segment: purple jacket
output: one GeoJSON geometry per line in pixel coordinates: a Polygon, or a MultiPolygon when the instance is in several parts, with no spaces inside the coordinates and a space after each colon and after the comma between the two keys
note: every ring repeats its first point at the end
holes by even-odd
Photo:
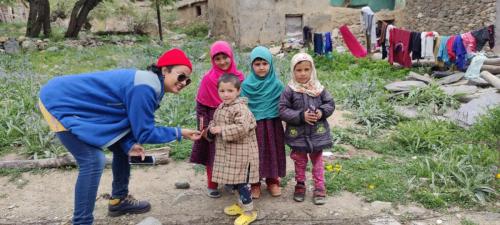
{"type": "Polygon", "coordinates": [[[280,99],[279,108],[280,118],[287,123],[285,134],[285,142],[294,150],[309,152],[318,151],[332,147],[332,141],[329,124],[326,119],[333,114],[335,108],[335,104],[333,99],[329,92],[325,90],[317,97],[312,97],[306,94],[296,92],[287,86],[280,99]],[[311,105],[322,111],[322,118],[313,125],[307,124],[304,120],[304,113],[311,105]]]}

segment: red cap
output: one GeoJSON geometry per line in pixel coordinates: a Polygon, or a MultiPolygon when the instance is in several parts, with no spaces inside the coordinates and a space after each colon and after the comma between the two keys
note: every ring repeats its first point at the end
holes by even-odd
{"type": "Polygon", "coordinates": [[[161,67],[175,65],[184,65],[188,67],[192,72],[192,63],[183,51],[177,48],[173,48],[173,49],[167,51],[160,56],[156,64],[157,67],[161,67]]]}

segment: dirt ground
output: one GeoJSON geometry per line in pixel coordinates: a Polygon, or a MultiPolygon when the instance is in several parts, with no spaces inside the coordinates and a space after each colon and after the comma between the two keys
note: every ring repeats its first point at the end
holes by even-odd
{"type": "MultiPolygon", "coordinates": [[[[203,171],[195,170],[194,165],[186,162],[173,162],[167,165],[148,167],[137,167],[133,168],[129,192],[139,199],[148,199],[152,205],[152,210],[146,214],[136,215],[127,215],[116,218],[107,217],[107,200],[101,196],[110,192],[112,175],[110,168],[106,168],[101,180],[99,191],[99,195],[94,213],[95,217],[95,224],[136,224],[148,217],[153,217],[165,224],[233,224],[234,217],[225,216],[222,208],[235,202],[236,198],[234,194],[223,192],[223,196],[217,200],[207,197],[205,187],[206,177],[203,171]],[[190,182],[191,188],[185,190],[175,189],[174,182],[185,181],[190,182]]],[[[263,188],[263,196],[254,202],[258,212],[258,220],[252,224],[365,224],[383,225],[410,224],[414,225],[435,224],[461,224],[462,219],[467,219],[479,224],[497,224],[500,219],[499,213],[469,211],[453,208],[443,212],[435,212],[413,204],[407,205],[398,205],[387,202],[367,202],[360,196],[347,192],[343,192],[328,197],[325,205],[317,206],[312,203],[311,190],[308,190],[305,202],[297,203],[292,200],[294,181],[289,181],[281,197],[273,197],[263,188]]],[[[25,173],[14,179],[10,177],[0,177],[0,224],[70,224],[73,206],[74,186],[77,175],[77,170],[52,169],[39,173],[25,173]]],[[[292,163],[288,160],[287,169],[292,170],[292,163]]],[[[348,149],[355,154],[356,149],[348,149]]]]}

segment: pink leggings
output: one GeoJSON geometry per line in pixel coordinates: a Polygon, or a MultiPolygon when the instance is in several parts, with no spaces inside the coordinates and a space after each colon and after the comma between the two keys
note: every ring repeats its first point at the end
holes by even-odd
{"type": "Polygon", "coordinates": [[[308,154],[313,166],[312,170],[312,174],[315,187],[314,189],[325,190],[324,179],[324,169],[322,157],[322,151],[318,151],[311,153],[307,153],[300,151],[292,150],[291,154],[291,158],[293,159],[295,167],[295,178],[297,182],[305,182],[306,177],[305,174],[308,161],[308,154]]]}

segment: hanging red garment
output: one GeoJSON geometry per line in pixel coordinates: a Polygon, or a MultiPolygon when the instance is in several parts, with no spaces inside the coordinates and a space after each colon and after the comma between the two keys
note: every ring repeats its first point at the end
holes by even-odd
{"type": "Polygon", "coordinates": [[[409,52],[409,46],[411,33],[412,32],[396,28],[393,28],[390,32],[390,36],[389,43],[390,41],[389,52],[389,63],[393,64],[393,62],[396,62],[403,66],[408,68],[412,66],[412,61],[409,52]]]}
{"type": "Polygon", "coordinates": [[[339,30],[347,47],[350,51],[355,57],[360,58],[364,57],[368,54],[366,48],[361,45],[355,37],[350,31],[346,25],[342,25],[339,30]]]}
{"type": "Polygon", "coordinates": [[[450,38],[448,40],[446,45],[449,58],[450,61],[453,62],[455,61],[456,57],[456,55],[454,51],[453,50],[453,44],[455,40],[456,36],[450,36],[450,38]]]}

